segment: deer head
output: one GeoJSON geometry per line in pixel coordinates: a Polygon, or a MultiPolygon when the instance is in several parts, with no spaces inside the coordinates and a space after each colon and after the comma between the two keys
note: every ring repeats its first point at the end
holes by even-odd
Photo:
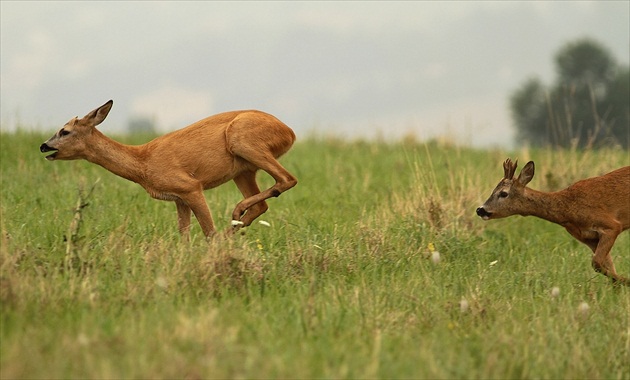
{"type": "Polygon", "coordinates": [[[47,141],[40,146],[41,153],[54,152],[46,157],[47,160],[71,160],[85,158],[85,152],[89,149],[90,137],[95,130],[95,127],[101,123],[107,116],[114,102],[110,100],[103,105],[90,112],[82,118],[75,117],[67,123],[47,141]]]}
{"type": "Polygon", "coordinates": [[[495,188],[491,195],[481,207],[477,208],[476,212],[481,218],[485,220],[501,218],[513,215],[518,214],[522,211],[522,205],[524,201],[524,190],[526,186],[533,178],[535,169],[533,161],[529,161],[523,168],[519,174],[518,178],[514,179],[518,160],[512,162],[509,158],[503,163],[504,173],[504,177],[495,188]]]}

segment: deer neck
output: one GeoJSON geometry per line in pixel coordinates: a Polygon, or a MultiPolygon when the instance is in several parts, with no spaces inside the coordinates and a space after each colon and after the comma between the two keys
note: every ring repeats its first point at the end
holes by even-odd
{"type": "Polygon", "coordinates": [[[142,183],[144,176],[144,162],[142,152],[144,146],[137,146],[125,145],[107,137],[97,130],[94,130],[96,141],[91,144],[90,148],[85,157],[87,161],[94,163],[121,177],[137,183],[142,183]]]}
{"type": "Polygon", "coordinates": [[[535,190],[529,188],[525,188],[524,197],[528,206],[520,215],[527,216],[529,215],[538,217],[557,224],[563,225],[568,222],[567,217],[567,198],[564,191],[554,192],[543,192],[535,190]]]}

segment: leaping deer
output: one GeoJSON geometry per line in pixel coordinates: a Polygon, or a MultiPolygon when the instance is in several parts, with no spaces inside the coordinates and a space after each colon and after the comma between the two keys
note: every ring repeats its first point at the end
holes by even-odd
{"type": "Polygon", "coordinates": [[[41,153],[54,151],[46,156],[47,160],[66,160],[83,159],[96,164],[119,176],[139,184],[155,199],[176,202],[179,232],[187,238],[189,233],[192,211],[197,219],[205,236],[209,239],[216,231],[203,191],[233,180],[245,198],[235,206],[232,216],[232,232],[249,225],[269,208],[265,199],[278,196],[297,184],[297,179],[286,170],[276,159],[288,151],[295,141],[295,135],[291,129],[272,115],[259,111],[232,111],[212,116],[138,146],[124,145],[105,136],[95,127],[105,120],[114,102],[110,100],[80,119],[75,117],[40,147],[41,153]],[[261,192],[255,179],[258,168],[273,176],[276,182],[272,187],[261,192]]]}
{"type": "Polygon", "coordinates": [[[513,179],[518,164],[508,158],[503,164],[504,176],[485,203],[476,210],[477,215],[486,220],[518,215],[526,216],[532,215],[563,226],[572,236],[589,247],[593,251],[592,265],[595,270],[609,277],[614,281],[630,287],[630,280],[617,274],[610,253],[616,239],[620,233],[630,228],[630,166],[621,168],[604,175],[579,181],[563,190],[549,193],[534,190],[526,186],[534,176],[534,162],[530,161],[523,167],[517,179],[513,179]]]}

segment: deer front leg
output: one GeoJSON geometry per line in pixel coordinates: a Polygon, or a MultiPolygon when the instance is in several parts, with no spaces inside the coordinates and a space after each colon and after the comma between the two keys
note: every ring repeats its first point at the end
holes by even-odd
{"type": "Polygon", "coordinates": [[[628,286],[630,286],[630,280],[618,275],[614,266],[610,252],[619,233],[615,231],[608,230],[601,233],[600,238],[592,258],[592,265],[594,270],[607,276],[615,282],[628,286]]]}
{"type": "Polygon", "coordinates": [[[178,218],[178,226],[179,232],[187,241],[189,238],[190,227],[191,221],[191,208],[182,201],[179,200],[174,203],[176,203],[178,218]]]}
{"type": "MultiPolygon", "coordinates": [[[[187,194],[186,196],[182,197],[182,200],[189,209],[187,212],[190,220],[190,211],[192,211],[197,219],[206,238],[209,238],[213,236],[215,232],[215,228],[211,214],[202,191],[200,191],[187,194]]],[[[178,205],[178,213],[180,209],[178,205]]],[[[183,213],[187,213],[184,209],[183,213]]]]}

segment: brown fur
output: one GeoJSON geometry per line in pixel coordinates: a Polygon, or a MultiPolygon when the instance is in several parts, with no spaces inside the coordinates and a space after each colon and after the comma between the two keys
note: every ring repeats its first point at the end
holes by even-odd
{"type": "Polygon", "coordinates": [[[513,178],[518,163],[507,159],[504,164],[504,176],[486,202],[477,209],[477,214],[486,220],[516,215],[532,215],[563,226],[573,237],[585,244],[593,251],[592,264],[595,270],[622,284],[630,286],[630,280],[617,274],[610,253],[618,234],[630,228],[630,166],[621,168],[604,175],[579,181],[563,190],[549,193],[537,191],[526,187],[534,176],[534,163],[530,161],[525,165],[517,179],[513,178]]]}
{"type": "Polygon", "coordinates": [[[186,236],[190,228],[191,210],[197,219],[205,235],[209,238],[216,232],[210,212],[202,192],[233,179],[245,199],[237,204],[232,215],[233,220],[243,222],[233,227],[232,231],[249,224],[268,209],[265,199],[277,196],[296,185],[297,181],[276,159],[288,151],[296,139],[293,131],[275,117],[260,111],[233,111],[211,116],[182,129],[172,132],[139,146],[124,145],[105,136],[95,127],[105,119],[113,104],[111,100],[80,119],[74,118],[40,147],[41,152],[57,151],[46,158],[50,160],[64,160],[83,159],[101,166],[113,173],[141,185],[153,198],[175,202],[177,207],[179,231],[186,236]],[[257,169],[263,169],[277,181],[271,188],[261,192],[255,178],[257,169]]]}

